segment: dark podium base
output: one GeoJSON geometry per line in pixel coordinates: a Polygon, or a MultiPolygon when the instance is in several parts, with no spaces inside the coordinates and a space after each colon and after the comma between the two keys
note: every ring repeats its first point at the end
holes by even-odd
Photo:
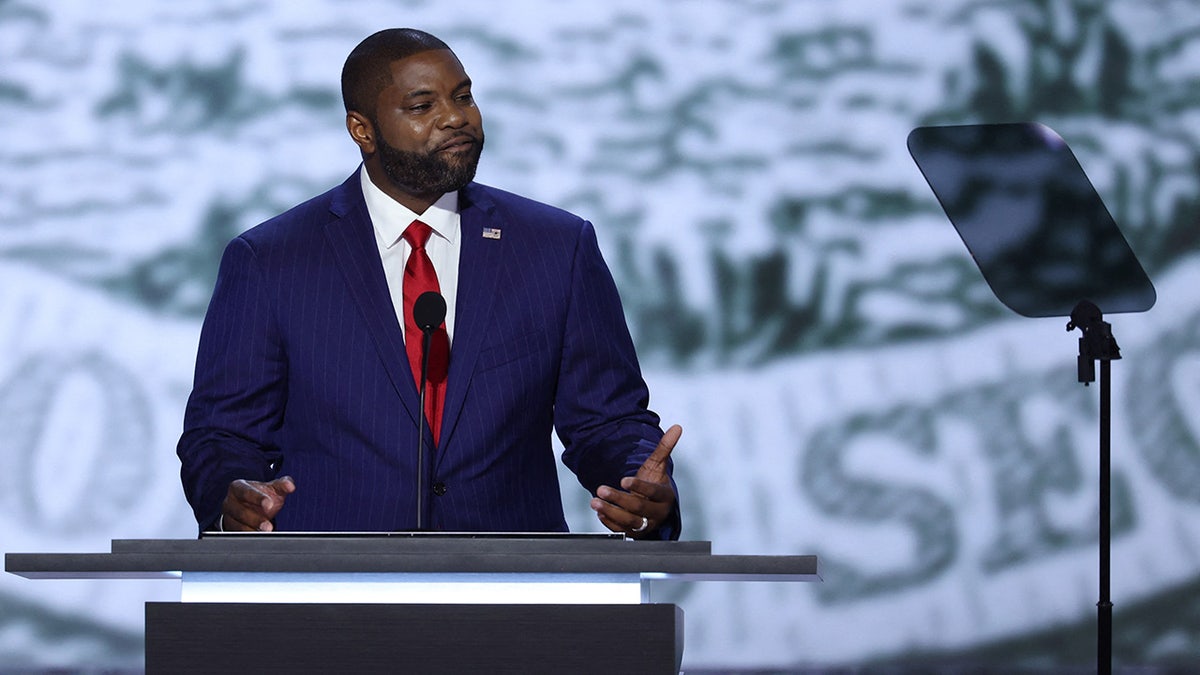
{"type": "Polygon", "coordinates": [[[458,605],[146,603],[146,673],[269,673],[273,672],[368,673],[678,673],[683,649],[683,612],[678,606],[663,604],[613,605],[458,605]]]}

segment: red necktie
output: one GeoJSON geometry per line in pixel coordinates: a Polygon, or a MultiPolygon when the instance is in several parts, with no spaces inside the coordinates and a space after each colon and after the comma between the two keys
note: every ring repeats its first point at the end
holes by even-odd
{"type": "MultiPolygon", "coordinates": [[[[426,243],[432,231],[428,225],[415,219],[405,230],[402,237],[413,247],[405,267],[402,288],[406,348],[415,383],[419,391],[421,385],[420,381],[423,335],[413,319],[413,305],[419,296],[428,291],[440,292],[436,272],[425,248],[426,243]]],[[[448,336],[444,322],[434,332],[430,343],[427,377],[425,414],[431,429],[435,446],[439,440],[448,363],[449,349],[448,336]]]]}

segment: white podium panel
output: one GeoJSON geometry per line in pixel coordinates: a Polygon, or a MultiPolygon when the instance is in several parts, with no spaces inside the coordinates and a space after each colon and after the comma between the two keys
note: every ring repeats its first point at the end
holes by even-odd
{"type": "Polygon", "coordinates": [[[638,574],[472,573],[281,573],[259,572],[183,572],[182,577],[181,602],[251,603],[359,603],[428,604],[637,604],[643,601],[642,583],[638,574]]]}

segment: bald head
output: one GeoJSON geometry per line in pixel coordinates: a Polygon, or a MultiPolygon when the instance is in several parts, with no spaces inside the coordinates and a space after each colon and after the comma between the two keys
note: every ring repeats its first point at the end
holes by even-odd
{"type": "Polygon", "coordinates": [[[357,111],[374,120],[376,104],[380,94],[391,82],[390,63],[429,50],[450,49],[442,40],[426,32],[409,28],[398,28],[379,31],[360,42],[348,56],[343,68],[341,79],[343,102],[347,112],[357,111]]]}

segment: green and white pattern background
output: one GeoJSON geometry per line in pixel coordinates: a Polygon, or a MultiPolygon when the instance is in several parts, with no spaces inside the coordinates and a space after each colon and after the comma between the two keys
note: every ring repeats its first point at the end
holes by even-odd
{"type": "MultiPolygon", "coordinates": [[[[1200,319],[1200,3],[1195,0],[764,0],[559,2],[327,1],[92,2],[0,0],[0,550],[101,551],[114,538],[190,538],[195,527],[180,493],[174,452],[200,325],[223,244],[238,232],[344,179],[359,161],[343,127],[337,79],[344,56],[362,37],[384,26],[417,25],[448,40],[473,76],[489,139],[478,179],[567,208],[594,221],[622,295],[658,412],[687,429],[676,455],[688,539],[711,540],[717,553],[820,554],[827,574],[824,584],[664,584],[655,591],[687,611],[687,666],[760,668],[908,662],[1085,666],[1093,660],[1096,589],[1097,391],[1075,383],[1076,335],[1064,333],[1064,319],[1019,319],[994,299],[906,153],[905,134],[917,124],[1029,120],[1050,124],[1070,143],[1158,286],[1159,303],[1146,314],[1109,316],[1126,358],[1114,365],[1114,589],[1119,663],[1200,664],[1200,319]]],[[[143,602],[177,595],[175,582],[28,581],[0,577],[0,664],[7,667],[139,667],[143,602]]],[[[573,528],[596,529],[582,489],[565,477],[564,500],[573,528]]]]}

